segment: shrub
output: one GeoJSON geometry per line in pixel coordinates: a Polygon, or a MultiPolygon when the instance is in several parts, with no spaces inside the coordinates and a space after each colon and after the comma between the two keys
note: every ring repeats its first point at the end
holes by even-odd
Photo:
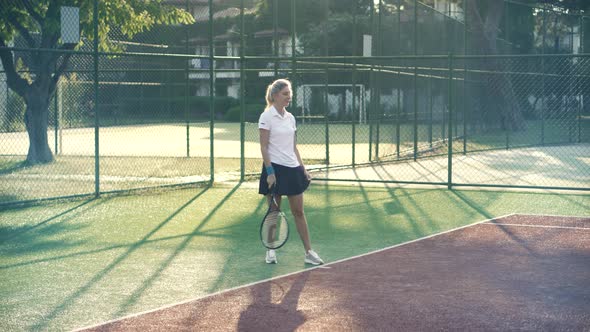
{"type": "MultiPolygon", "coordinates": [[[[245,104],[245,122],[258,122],[260,114],[264,109],[266,105],[260,104],[245,104]]],[[[231,122],[240,122],[240,105],[229,108],[225,115],[224,120],[231,122]]]]}
{"type": "Polygon", "coordinates": [[[9,90],[7,96],[7,103],[6,116],[3,120],[2,127],[2,132],[8,132],[24,130],[25,127],[24,122],[24,115],[26,106],[23,99],[18,95],[11,90],[9,90]]]}
{"type": "MultiPolygon", "coordinates": [[[[210,98],[207,96],[192,96],[190,102],[191,103],[190,108],[192,113],[197,115],[197,117],[203,117],[208,118],[209,111],[210,98]]],[[[234,98],[230,97],[214,97],[214,112],[217,118],[224,118],[226,114],[232,107],[236,107],[238,104],[238,100],[234,98]]]]}

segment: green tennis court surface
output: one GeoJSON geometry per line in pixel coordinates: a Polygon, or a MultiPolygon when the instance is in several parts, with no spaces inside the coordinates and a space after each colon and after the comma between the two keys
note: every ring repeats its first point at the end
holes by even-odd
{"type": "Polygon", "coordinates": [[[287,276],[266,281],[215,295],[106,323],[85,330],[93,331],[164,330],[313,331],[460,330],[504,331],[509,330],[554,331],[583,331],[590,325],[590,290],[587,286],[590,274],[590,218],[518,215],[510,215],[404,244],[287,276]]]}
{"type": "MultiPolygon", "coordinates": [[[[1,329],[9,331],[32,330],[68,330],[90,326],[193,299],[200,298],[229,289],[305,270],[302,247],[296,235],[279,252],[279,264],[271,266],[264,264],[264,251],[258,239],[258,225],[267,205],[250,183],[238,186],[188,189],[128,196],[106,196],[97,200],[56,202],[25,208],[3,210],[0,216],[0,269],[2,274],[0,315],[1,329]]],[[[528,214],[587,216],[590,206],[590,196],[571,193],[532,193],[462,190],[418,189],[324,185],[315,184],[306,194],[306,211],[310,226],[313,246],[327,262],[334,262],[488,219],[515,213],[528,214]]],[[[575,243],[580,239],[567,238],[564,244],[575,243]]],[[[380,277],[365,271],[366,278],[380,277]]],[[[548,232],[545,239],[549,240],[553,236],[548,232]]]]}

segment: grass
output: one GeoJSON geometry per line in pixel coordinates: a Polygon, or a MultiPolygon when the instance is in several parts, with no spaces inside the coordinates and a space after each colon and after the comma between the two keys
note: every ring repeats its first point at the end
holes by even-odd
{"type": "MultiPolygon", "coordinates": [[[[94,190],[95,160],[90,156],[57,155],[53,164],[23,167],[24,156],[0,156],[0,203],[84,194],[92,194],[94,190]]],[[[119,157],[100,157],[100,191],[125,190],[190,182],[207,181],[210,177],[211,160],[207,157],[144,157],[121,156],[119,157]]],[[[323,123],[299,124],[298,141],[302,155],[308,165],[325,165],[326,152],[325,143],[327,138],[330,143],[330,156],[332,165],[352,163],[352,124],[331,124],[328,131],[323,123]]],[[[561,122],[548,120],[543,123],[529,121],[526,131],[511,133],[500,131],[489,134],[467,137],[467,151],[474,151],[506,147],[507,143],[513,146],[577,142],[577,131],[566,131],[561,122]]],[[[356,163],[369,162],[369,154],[375,161],[377,144],[368,145],[370,135],[377,140],[377,128],[358,123],[355,128],[356,163]]],[[[379,125],[379,157],[388,160],[396,157],[396,144],[397,128],[394,124],[385,122],[379,125]]],[[[446,154],[446,145],[437,144],[430,153],[423,149],[429,149],[429,135],[434,142],[441,142],[445,134],[440,125],[433,125],[431,134],[428,126],[421,124],[418,131],[419,147],[423,154],[446,154]]],[[[261,159],[254,147],[258,140],[257,124],[247,123],[245,127],[245,143],[249,144],[249,155],[244,164],[246,174],[257,173],[260,169],[261,159]]],[[[216,132],[214,139],[218,142],[230,142],[223,147],[232,147],[239,155],[240,123],[215,123],[216,132]]],[[[241,165],[238,154],[233,158],[214,158],[215,180],[239,178],[241,165]]],[[[400,128],[400,149],[406,158],[413,150],[413,124],[402,124],[400,128]]],[[[587,139],[590,128],[590,121],[584,121],[580,130],[581,138],[587,139]]],[[[463,149],[462,138],[455,140],[454,151],[458,153],[463,149]]],[[[193,124],[208,135],[208,123],[193,124]]],[[[208,150],[208,139],[202,148],[208,150]]],[[[185,131],[184,126],[178,126],[178,130],[185,131]]],[[[462,128],[458,128],[460,137],[462,128]]]]}
{"type": "MultiPolygon", "coordinates": [[[[75,156],[56,156],[55,161],[49,164],[24,167],[21,157],[0,157],[0,175],[4,175],[0,187],[0,202],[20,201],[63,196],[91,194],[94,192],[95,172],[95,162],[93,157],[75,156]]],[[[100,159],[101,190],[106,191],[129,189],[180,183],[179,178],[190,176],[193,182],[209,180],[209,158],[123,157],[104,157],[100,159]]],[[[217,159],[216,166],[220,171],[229,172],[239,172],[240,165],[239,160],[231,159],[217,159]]]]}
{"type": "MultiPolygon", "coordinates": [[[[492,130],[487,133],[474,134],[475,129],[468,127],[466,136],[469,143],[477,145],[478,149],[493,148],[499,145],[505,146],[507,136],[512,146],[540,144],[544,142],[548,144],[578,142],[578,126],[567,126],[568,122],[558,119],[550,119],[543,122],[530,120],[526,122],[526,129],[522,131],[510,132],[503,130],[492,130]]],[[[331,144],[352,144],[352,123],[330,123],[328,129],[328,135],[326,135],[326,123],[307,123],[298,125],[298,144],[314,144],[325,145],[326,137],[331,144]]],[[[430,132],[433,140],[446,139],[448,134],[442,127],[443,122],[430,124],[418,123],[418,142],[428,142],[430,132]]],[[[216,128],[224,129],[220,133],[215,135],[215,139],[240,141],[240,123],[215,123],[216,128]]],[[[383,120],[378,124],[380,141],[384,143],[395,144],[397,124],[383,120]]],[[[355,128],[355,144],[368,144],[371,131],[375,140],[377,133],[377,124],[371,129],[369,125],[356,123],[355,128]]],[[[414,134],[414,124],[410,122],[400,123],[400,143],[413,144],[414,134]]],[[[246,124],[245,141],[250,142],[258,142],[258,133],[257,124],[246,124]]],[[[587,142],[590,137],[590,121],[581,121],[579,131],[580,139],[587,142]]],[[[463,136],[463,123],[457,123],[454,127],[455,136],[463,136]]]]}
{"type": "MultiPolygon", "coordinates": [[[[267,207],[254,187],[246,184],[241,186],[185,189],[139,195],[105,197],[97,199],[60,202],[18,209],[4,209],[0,215],[0,269],[5,277],[0,285],[0,328],[5,331],[22,330],[69,330],[209,294],[226,289],[303,269],[302,248],[296,234],[279,253],[279,265],[267,266],[263,261],[264,252],[257,238],[258,223],[267,207]]],[[[313,185],[306,194],[306,207],[314,248],[328,261],[338,260],[486,219],[513,213],[526,213],[572,215],[587,215],[590,205],[587,195],[483,191],[356,187],[313,185]]]]}

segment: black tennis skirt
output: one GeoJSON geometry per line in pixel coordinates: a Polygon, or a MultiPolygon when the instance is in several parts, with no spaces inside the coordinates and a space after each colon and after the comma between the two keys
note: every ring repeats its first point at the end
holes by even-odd
{"type": "MultiPolygon", "coordinates": [[[[286,196],[298,195],[304,192],[309,186],[310,182],[305,175],[304,169],[302,166],[292,167],[288,167],[273,163],[272,163],[275,173],[277,189],[276,190],[276,194],[281,195],[288,195],[286,196]]],[[[259,194],[266,195],[269,193],[267,178],[267,173],[263,164],[259,185],[259,194]]]]}

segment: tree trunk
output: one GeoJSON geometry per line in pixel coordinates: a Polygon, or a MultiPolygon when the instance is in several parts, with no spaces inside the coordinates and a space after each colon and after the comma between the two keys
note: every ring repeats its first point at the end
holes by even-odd
{"type": "MultiPolygon", "coordinates": [[[[483,59],[482,69],[495,74],[477,75],[479,81],[484,83],[477,91],[480,100],[485,101],[483,105],[494,106],[479,114],[480,126],[485,130],[499,127],[503,129],[518,130],[526,129],[525,123],[519,103],[512,82],[510,75],[502,72],[510,71],[504,59],[483,59]]],[[[500,54],[497,43],[500,23],[504,12],[504,1],[487,1],[485,16],[481,18],[478,5],[485,3],[473,0],[469,4],[469,25],[476,32],[472,34],[471,44],[475,47],[476,54],[489,55],[500,54]]]]}
{"type": "Polygon", "coordinates": [[[46,97],[48,93],[41,93],[34,88],[32,92],[27,94],[25,98],[26,107],[25,116],[25,123],[29,139],[29,148],[26,161],[29,165],[49,163],[53,161],[53,155],[48,143],[48,135],[47,131],[48,127],[49,102],[49,98],[46,97]]]}

